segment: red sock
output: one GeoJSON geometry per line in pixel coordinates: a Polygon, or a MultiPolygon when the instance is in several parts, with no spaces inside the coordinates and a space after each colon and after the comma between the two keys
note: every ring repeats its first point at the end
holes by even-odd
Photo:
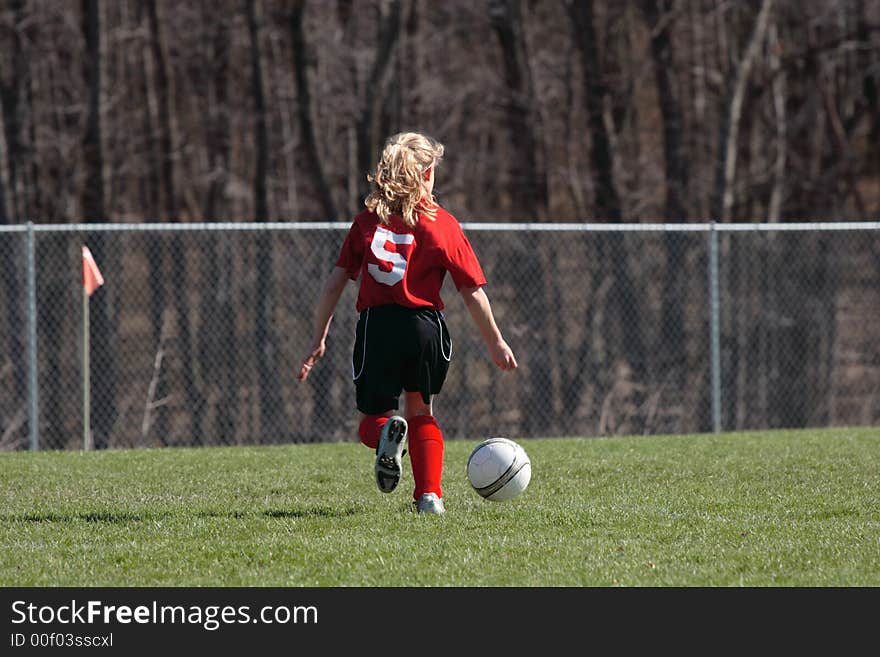
{"type": "Polygon", "coordinates": [[[441,483],[443,464],[444,443],[442,433],[434,416],[430,415],[422,415],[408,419],[408,434],[409,452],[415,485],[414,496],[416,500],[424,493],[432,492],[442,497],[441,483]]]}
{"type": "Polygon", "coordinates": [[[366,415],[359,424],[358,432],[360,440],[363,444],[375,450],[378,446],[381,430],[389,418],[385,416],[375,415],[366,415]]]}

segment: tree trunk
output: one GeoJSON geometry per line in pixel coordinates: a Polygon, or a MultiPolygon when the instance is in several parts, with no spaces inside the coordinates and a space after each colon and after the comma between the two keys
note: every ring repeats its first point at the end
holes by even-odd
{"type": "MultiPolygon", "coordinates": [[[[357,146],[359,175],[363,176],[371,170],[384,136],[378,134],[378,114],[381,106],[387,74],[393,51],[397,44],[401,25],[401,0],[393,0],[381,4],[376,49],[376,55],[367,78],[363,95],[360,102],[361,108],[356,121],[357,146]]],[[[364,198],[368,191],[367,179],[363,177],[359,186],[359,197],[364,198]]]]}
{"type": "MultiPolygon", "coordinates": [[[[511,217],[528,221],[543,221],[547,213],[547,194],[546,181],[539,168],[537,158],[538,138],[536,134],[538,116],[534,104],[533,86],[524,37],[524,24],[519,0],[492,0],[489,4],[490,22],[500,48],[506,94],[503,100],[504,117],[513,151],[510,155],[509,166],[511,197],[511,217]]],[[[548,338],[551,332],[546,312],[542,312],[548,302],[546,278],[551,273],[545,270],[540,253],[526,243],[516,257],[518,272],[533,284],[535,293],[527,296],[519,310],[522,322],[529,326],[533,347],[525,363],[529,376],[529,385],[524,387],[524,427],[530,436],[539,434],[553,423],[555,416],[552,405],[547,403],[547,395],[553,392],[551,342],[548,338]]]]}
{"type": "MultiPolygon", "coordinates": [[[[877,62],[877,47],[871,49],[865,48],[859,60],[859,65],[864,72],[862,91],[868,114],[871,118],[867,143],[874,145],[873,152],[869,157],[869,162],[874,171],[880,171],[880,139],[880,90],[878,90],[878,76],[876,72],[877,62]]],[[[857,15],[858,25],[858,39],[860,43],[867,44],[871,43],[869,35],[871,29],[877,30],[876,14],[869,15],[870,10],[864,0],[858,0],[859,10],[857,15]],[[869,19],[873,17],[873,24],[869,19]]],[[[880,179],[875,184],[875,198],[877,202],[872,214],[876,217],[880,210],[880,186],[880,179]]]]}
{"type": "Polygon", "coordinates": [[[318,149],[312,113],[312,102],[307,69],[308,65],[307,47],[303,27],[303,15],[307,0],[292,0],[290,20],[294,74],[297,94],[297,114],[307,161],[306,171],[310,174],[323,210],[325,222],[339,219],[339,214],[325,172],[325,168],[318,149]]]}
{"type": "MultiPolygon", "coordinates": [[[[177,340],[173,343],[174,349],[169,349],[169,355],[175,356],[180,365],[182,395],[185,401],[182,413],[189,421],[189,432],[194,434],[192,421],[204,401],[194,378],[195,363],[193,359],[192,334],[187,296],[189,291],[185,242],[177,230],[169,236],[165,259],[167,266],[162,269],[169,272],[172,282],[172,295],[177,323],[177,340]]],[[[157,100],[159,141],[164,220],[171,222],[180,222],[174,163],[175,157],[171,120],[172,104],[168,65],[164,47],[156,0],[148,0],[147,5],[153,57],[157,100]]],[[[170,437],[166,431],[158,435],[163,444],[169,444],[170,437]]],[[[168,377],[164,375],[159,381],[166,381],[168,377]]],[[[163,348],[160,340],[158,349],[163,348]]]]}
{"type": "Polygon", "coordinates": [[[773,77],[772,88],[776,138],[776,151],[773,166],[773,185],[768,207],[767,220],[771,222],[777,222],[781,220],[783,207],[786,191],[787,145],[786,80],[786,72],[781,66],[778,52],[781,47],[777,21],[773,21],[770,27],[770,66],[773,77]]]}
{"type": "Polygon", "coordinates": [[[404,65],[401,77],[401,84],[403,88],[403,99],[401,105],[404,110],[403,115],[407,121],[414,125],[420,125],[420,109],[422,98],[419,89],[419,79],[427,65],[426,55],[419,40],[421,18],[419,0],[409,0],[405,23],[404,38],[404,55],[401,59],[404,65]]]}
{"type": "Polygon", "coordinates": [[[27,56],[23,48],[22,25],[24,18],[24,0],[11,0],[12,19],[15,24],[12,41],[12,74],[9,84],[0,82],[0,102],[2,102],[5,133],[8,174],[8,199],[10,211],[15,222],[34,218],[23,217],[23,204],[19,192],[19,168],[23,160],[23,146],[21,142],[21,114],[20,103],[25,80],[28,75],[27,66],[27,56]]]}
{"type": "MultiPolygon", "coordinates": [[[[682,111],[675,95],[671,74],[673,70],[673,56],[671,34],[673,23],[671,19],[673,0],[643,0],[643,9],[651,35],[651,56],[660,107],[664,138],[663,149],[666,181],[665,220],[672,223],[685,222],[688,214],[684,202],[688,192],[688,171],[682,137],[682,111]]],[[[685,265],[684,258],[689,249],[689,240],[686,234],[666,231],[663,238],[666,266],[663,280],[660,341],[660,372],[654,384],[671,383],[672,390],[681,391],[682,397],[671,400],[676,406],[682,406],[685,387],[686,362],[684,324],[685,265]]]]}
{"type": "MultiPolygon", "coordinates": [[[[590,156],[595,189],[595,214],[598,219],[614,223],[622,223],[622,209],[614,178],[613,161],[609,136],[603,117],[604,100],[607,94],[603,73],[599,66],[598,44],[594,21],[592,0],[579,1],[569,0],[567,5],[574,37],[579,49],[587,103],[588,129],[591,143],[590,156]]],[[[616,326],[622,337],[622,357],[628,365],[630,373],[627,377],[637,382],[643,381],[645,370],[645,351],[638,319],[641,315],[631,278],[624,241],[621,233],[611,233],[599,243],[607,243],[608,249],[598,254],[611,274],[613,283],[609,298],[616,315],[616,326]]],[[[641,407],[640,394],[634,393],[634,406],[641,407]]]]}
{"type": "Polygon", "coordinates": [[[735,77],[728,77],[728,93],[727,110],[722,118],[719,135],[720,151],[717,161],[717,177],[713,217],[723,222],[728,222],[732,220],[735,201],[735,188],[740,122],[750,75],[761,46],[764,41],[774,0],[762,0],[762,4],[752,32],[748,46],[737,66],[735,77]]]}
{"type": "MultiPolygon", "coordinates": [[[[153,221],[172,220],[167,216],[169,206],[174,204],[172,165],[170,158],[170,138],[162,128],[169,125],[167,101],[167,71],[160,38],[156,0],[144,0],[149,30],[150,65],[154,84],[147,89],[148,96],[156,96],[157,117],[150,116],[150,102],[145,109],[145,121],[149,132],[151,165],[148,176],[148,188],[156,203],[153,221]],[[152,136],[158,134],[158,141],[152,136]]],[[[166,280],[164,276],[168,260],[168,240],[164,234],[150,236],[148,247],[149,277],[151,294],[151,310],[154,344],[156,354],[165,354],[167,334],[165,320],[167,297],[166,280]]],[[[170,445],[169,408],[167,402],[170,388],[168,380],[167,357],[161,357],[157,359],[159,366],[154,374],[155,382],[154,394],[146,400],[148,408],[145,412],[152,419],[144,425],[147,435],[151,430],[160,446],[170,445]]],[[[145,75],[145,84],[150,79],[145,75]]]]}
{"type": "MultiPolygon", "coordinates": [[[[37,217],[23,217],[19,215],[16,190],[17,182],[16,168],[22,157],[20,138],[19,102],[21,85],[26,74],[27,61],[22,46],[21,28],[23,5],[22,0],[15,0],[11,4],[14,26],[12,37],[13,47],[11,78],[8,83],[0,77],[0,101],[6,146],[8,185],[0,178],[0,224],[19,223],[28,219],[36,221],[37,217]]],[[[18,300],[23,299],[24,282],[21,275],[25,249],[20,248],[21,258],[12,257],[16,252],[0,254],[0,283],[3,287],[3,296],[7,301],[4,314],[8,344],[3,346],[12,367],[12,385],[9,391],[9,405],[2,409],[11,416],[26,409],[27,391],[25,334],[21,328],[25,324],[22,311],[25,305],[18,300]]],[[[25,445],[25,439],[22,433],[20,445],[25,445]]]]}
{"type": "MultiPolygon", "coordinates": [[[[87,55],[83,69],[86,87],[89,94],[87,122],[82,144],[86,176],[82,204],[83,220],[94,223],[105,223],[108,219],[105,212],[103,173],[104,165],[101,122],[101,36],[100,9],[98,0],[83,0],[82,26],[85,39],[87,55]]],[[[113,349],[116,343],[116,322],[111,313],[107,290],[103,290],[90,301],[93,311],[92,332],[96,339],[90,341],[91,346],[90,367],[97,375],[89,378],[94,384],[93,406],[97,410],[92,416],[94,420],[93,444],[96,449],[106,448],[116,416],[116,387],[115,364],[117,359],[113,349]]],[[[104,235],[97,232],[91,239],[90,248],[98,262],[107,262],[104,235]]]]}
{"type": "MultiPolygon", "coordinates": [[[[277,373],[278,359],[278,350],[275,337],[273,259],[271,235],[265,231],[259,231],[256,238],[256,267],[257,310],[255,340],[258,351],[257,360],[261,438],[261,442],[285,442],[290,433],[284,418],[283,407],[277,373]]],[[[258,21],[256,13],[255,0],[246,0],[246,10],[250,40],[251,62],[251,79],[255,116],[255,135],[256,163],[253,183],[254,187],[255,221],[264,222],[269,221],[267,184],[268,168],[268,135],[266,121],[266,108],[262,70],[258,21]]]]}
{"type": "MultiPolygon", "coordinates": [[[[193,425],[201,437],[211,436],[219,444],[234,444],[237,436],[237,389],[238,384],[235,324],[237,292],[234,282],[234,250],[225,234],[212,232],[208,238],[207,281],[216,283],[202,294],[202,326],[199,356],[205,376],[205,385],[212,387],[216,420],[213,427],[208,425],[205,405],[200,408],[193,425]],[[204,324],[210,319],[213,329],[204,324]]],[[[228,99],[229,39],[229,26],[225,17],[214,14],[213,1],[203,4],[206,15],[211,15],[209,42],[210,55],[207,59],[206,79],[210,81],[214,100],[204,109],[208,124],[207,141],[208,160],[211,168],[211,178],[205,203],[205,218],[209,221],[232,220],[225,216],[229,206],[226,194],[230,156],[230,135],[228,99]]]]}

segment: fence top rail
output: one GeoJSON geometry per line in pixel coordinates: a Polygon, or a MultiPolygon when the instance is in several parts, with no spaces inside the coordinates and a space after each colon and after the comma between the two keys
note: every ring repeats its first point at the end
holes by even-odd
{"type": "MultiPolygon", "coordinates": [[[[573,223],[474,222],[461,222],[464,230],[475,231],[556,232],[761,232],[880,230],[880,221],[873,222],[808,222],[762,223],[573,223]]],[[[347,230],[352,222],[329,222],[226,222],[152,223],[118,223],[22,224],[0,225],[0,233],[52,232],[71,233],[133,232],[169,231],[176,232],[225,231],[347,230]]]]}

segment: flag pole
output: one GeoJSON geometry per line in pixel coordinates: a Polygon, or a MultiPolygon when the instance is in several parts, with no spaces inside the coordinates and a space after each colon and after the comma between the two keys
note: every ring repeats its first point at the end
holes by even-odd
{"type": "Polygon", "coordinates": [[[82,245],[82,293],[83,309],[82,313],[83,323],[82,331],[83,389],[83,449],[87,451],[93,449],[93,443],[90,422],[90,335],[89,312],[89,299],[95,290],[103,284],[104,280],[91,253],[87,247],[82,245]]]}
{"type": "Polygon", "coordinates": [[[86,452],[92,448],[90,425],[90,360],[89,356],[90,344],[89,297],[85,285],[83,285],[82,293],[83,307],[83,351],[83,448],[86,452]]]}

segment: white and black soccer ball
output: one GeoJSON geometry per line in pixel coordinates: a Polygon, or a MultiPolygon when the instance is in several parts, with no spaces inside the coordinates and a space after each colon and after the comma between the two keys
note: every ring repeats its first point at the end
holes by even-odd
{"type": "Polygon", "coordinates": [[[481,497],[493,501],[505,501],[513,499],[520,495],[528,486],[531,478],[531,462],[523,447],[514,441],[503,437],[493,437],[485,440],[475,447],[467,461],[467,474],[470,484],[481,497]]]}

